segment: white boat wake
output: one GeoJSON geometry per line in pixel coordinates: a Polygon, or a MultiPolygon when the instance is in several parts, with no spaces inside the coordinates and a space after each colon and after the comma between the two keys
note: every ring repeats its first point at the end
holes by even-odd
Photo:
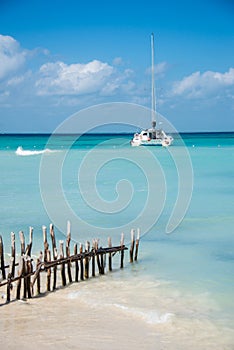
{"type": "Polygon", "coordinates": [[[46,149],[42,150],[25,150],[21,147],[23,146],[19,146],[16,151],[15,153],[19,156],[27,156],[38,155],[46,153],[52,153],[57,151],[55,150],[46,149]]]}

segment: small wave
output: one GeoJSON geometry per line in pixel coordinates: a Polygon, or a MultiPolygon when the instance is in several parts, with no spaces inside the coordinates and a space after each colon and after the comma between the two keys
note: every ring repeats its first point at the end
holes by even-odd
{"type": "Polygon", "coordinates": [[[48,153],[57,152],[49,149],[39,150],[41,151],[33,150],[34,151],[30,150],[25,150],[20,146],[19,146],[16,151],[15,153],[19,156],[28,156],[37,155],[45,153],[48,153]]]}
{"type": "Polygon", "coordinates": [[[100,309],[100,304],[102,309],[107,307],[108,309],[113,308],[120,310],[124,314],[129,316],[132,318],[142,320],[146,323],[152,325],[165,324],[171,321],[175,314],[170,312],[161,313],[155,310],[144,310],[129,306],[118,303],[114,303],[106,302],[102,299],[102,301],[96,301],[91,298],[87,297],[87,291],[81,291],[70,292],[67,296],[67,298],[72,300],[77,299],[82,300],[82,302],[90,306],[95,308],[100,309]]]}
{"type": "Polygon", "coordinates": [[[113,304],[113,306],[137,317],[144,319],[146,323],[151,324],[159,324],[166,323],[171,320],[171,317],[175,315],[173,314],[168,312],[160,315],[155,311],[144,311],[146,312],[139,310],[130,308],[123,305],[117,304],[113,304]]]}

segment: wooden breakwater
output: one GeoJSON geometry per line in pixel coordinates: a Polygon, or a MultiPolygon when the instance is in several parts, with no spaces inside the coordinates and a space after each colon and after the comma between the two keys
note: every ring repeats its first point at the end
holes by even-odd
{"type": "MultiPolygon", "coordinates": [[[[55,235],[54,227],[51,223],[50,228],[51,250],[48,240],[47,228],[42,226],[44,252],[41,251],[35,262],[32,258],[33,230],[31,226],[29,230],[29,242],[26,246],[24,233],[19,231],[20,247],[20,253],[18,263],[16,260],[16,240],[14,231],[11,234],[11,252],[8,265],[5,261],[4,246],[2,237],[0,234],[0,288],[5,286],[6,290],[6,302],[16,299],[29,299],[36,295],[42,294],[41,283],[46,283],[44,290],[47,292],[53,291],[62,286],[64,287],[69,283],[87,280],[91,277],[95,277],[97,270],[100,275],[105,274],[108,256],[108,269],[112,272],[112,258],[118,251],[120,254],[120,268],[124,268],[124,252],[128,249],[124,244],[124,235],[122,234],[119,246],[112,246],[112,241],[110,237],[108,239],[108,246],[104,248],[99,245],[99,239],[94,239],[91,246],[88,240],[85,245],[74,243],[73,254],[71,254],[71,235],[70,224],[68,221],[67,228],[67,234],[66,241],[59,240],[59,249],[57,246],[55,235]],[[46,275],[44,279],[40,278],[42,273],[46,275]]],[[[139,230],[135,241],[135,230],[131,230],[131,243],[129,251],[130,259],[130,263],[137,260],[140,235],[139,230]]]]}

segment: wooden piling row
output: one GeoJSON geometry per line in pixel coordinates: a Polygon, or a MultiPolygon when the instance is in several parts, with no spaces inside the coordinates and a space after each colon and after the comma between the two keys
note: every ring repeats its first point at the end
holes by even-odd
{"type": "MultiPolygon", "coordinates": [[[[19,232],[21,254],[18,263],[16,263],[15,234],[11,232],[11,251],[10,264],[5,266],[4,255],[4,249],[2,237],[0,235],[0,269],[1,273],[0,280],[0,287],[6,285],[7,289],[6,294],[6,301],[10,303],[13,285],[16,285],[16,299],[27,298],[31,298],[36,294],[42,294],[41,281],[41,273],[46,272],[46,286],[43,292],[49,292],[57,288],[57,275],[58,267],[60,267],[61,279],[61,283],[63,287],[68,283],[83,281],[90,278],[90,276],[95,277],[96,273],[96,263],[99,275],[104,275],[106,268],[106,259],[108,259],[108,270],[112,272],[112,258],[118,251],[120,254],[120,268],[124,268],[124,252],[127,248],[124,244],[124,234],[122,233],[119,246],[112,246],[112,240],[108,236],[108,247],[105,248],[99,247],[99,240],[94,238],[91,249],[89,240],[85,243],[85,249],[81,243],[78,250],[77,242],[74,245],[74,254],[72,255],[70,250],[71,236],[71,230],[70,221],[67,224],[67,235],[65,245],[63,240],[59,240],[59,256],[57,251],[54,227],[51,223],[50,227],[51,249],[50,251],[47,237],[47,231],[46,226],[42,226],[43,242],[44,252],[40,252],[39,256],[34,263],[31,257],[33,238],[33,227],[29,228],[29,242],[26,247],[25,238],[23,231],[19,232]],[[36,290],[34,294],[34,287],[36,283],[36,290]]],[[[136,242],[135,239],[135,231],[131,230],[130,263],[137,260],[140,236],[140,232],[138,228],[136,242]]]]}

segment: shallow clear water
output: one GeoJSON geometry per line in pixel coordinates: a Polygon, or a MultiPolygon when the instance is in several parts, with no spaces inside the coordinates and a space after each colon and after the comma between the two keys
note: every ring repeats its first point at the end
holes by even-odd
{"type": "MultiPolygon", "coordinates": [[[[234,286],[234,216],[233,209],[234,187],[234,134],[182,134],[183,141],[176,139],[170,150],[155,147],[146,152],[142,163],[140,148],[130,148],[128,135],[86,135],[74,143],[70,136],[57,136],[47,142],[49,137],[45,135],[1,135],[0,141],[0,232],[3,237],[6,251],[10,251],[10,232],[15,231],[18,241],[18,231],[23,230],[27,236],[29,226],[34,226],[34,255],[42,248],[42,225],[48,226],[55,217],[56,239],[64,239],[64,229],[67,220],[71,220],[73,241],[83,242],[99,236],[102,246],[107,245],[107,237],[111,235],[114,243],[119,243],[121,231],[125,232],[125,242],[129,242],[130,232],[127,228],[147,227],[147,232],[142,232],[138,264],[131,266],[125,263],[126,268],[107,276],[99,281],[97,279],[78,290],[67,290],[67,299],[82,298],[98,308],[98,305],[116,310],[128,317],[136,318],[165,334],[169,343],[171,339],[180,338],[192,349],[202,338],[205,348],[230,349],[234,348],[234,302],[233,298],[234,286]],[[170,234],[164,233],[178,194],[178,184],[177,161],[183,162],[185,144],[193,169],[193,189],[190,205],[179,226],[170,234]],[[41,198],[40,190],[47,192],[48,197],[58,216],[51,216],[50,209],[46,211],[41,198]],[[65,202],[68,206],[64,212],[60,204],[59,190],[55,191],[58,185],[57,180],[61,186],[65,202]],[[146,204],[149,196],[149,189],[154,193],[153,204],[148,208],[146,204]],[[56,166],[63,156],[61,173],[56,178],[56,166]],[[146,225],[155,216],[155,222],[148,226],[146,225]],[[93,292],[96,296],[95,301],[90,297],[93,292]],[[48,182],[43,180],[41,172],[45,175],[48,182]],[[191,339],[191,327],[194,331],[191,339]],[[64,221],[64,228],[60,222],[64,221]]],[[[181,186],[188,186],[185,176],[181,174],[181,186]]],[[[119,260],[117,256],[115,268],[119,267],[119,260]]]]}

